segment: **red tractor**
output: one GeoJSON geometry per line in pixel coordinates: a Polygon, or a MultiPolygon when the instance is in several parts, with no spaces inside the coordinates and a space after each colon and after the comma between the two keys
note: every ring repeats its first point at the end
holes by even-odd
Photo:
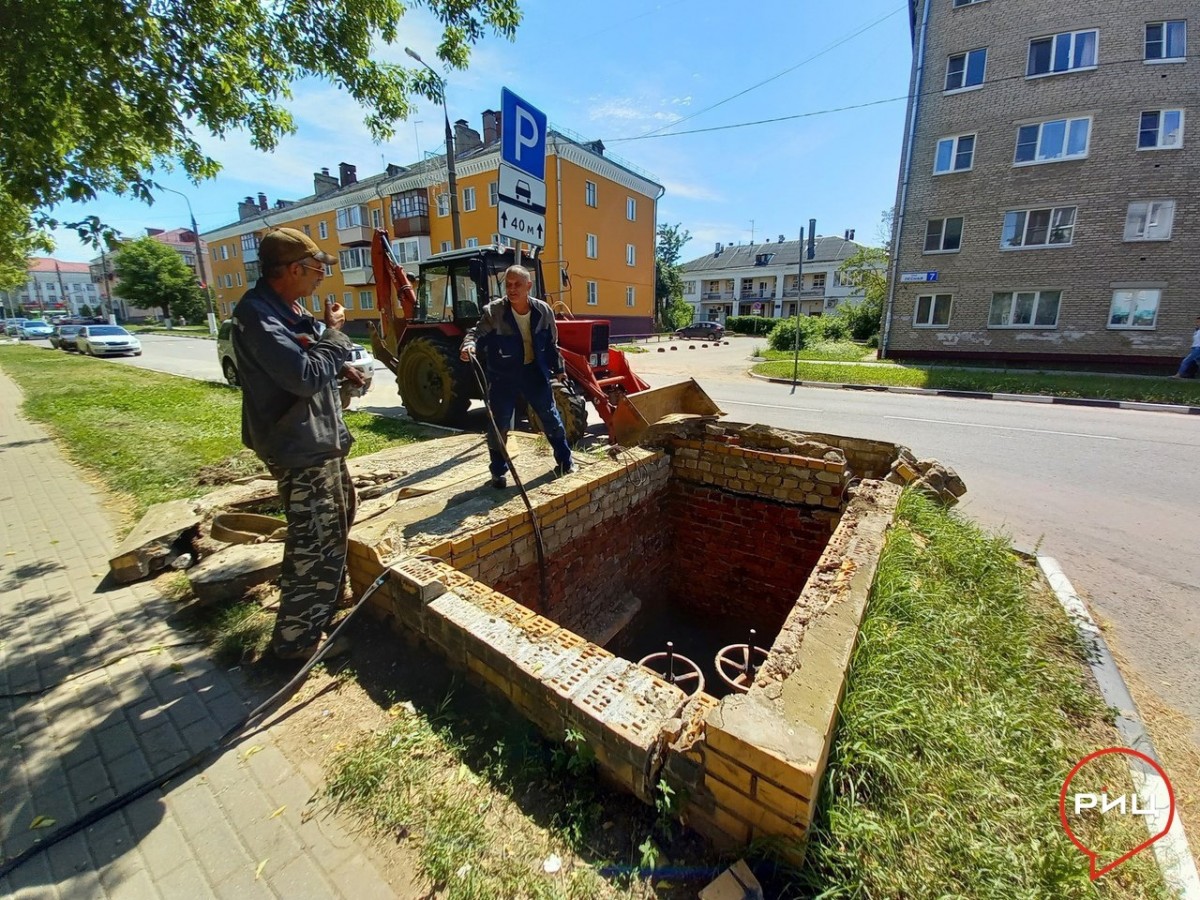
{"type": "MultiPolygon", "coordinates": [[[[420,264],[419,280],[411,290],[392,252],[386,230],[376,230],[371,250],[380,326],[371,330],[374,354],[396,375],[398,392],[412,419],[442,425],[461,425],[471,400],[483,397],[470,365],[459,360],[460,345],[467,330],[478,322],[483,305],[504,294],[504,271],[516,262],[515,249],[488,245],[436,254],[420,264]]],[[[650,386],[630,370],[624,353],[610,346],[608,320],[571,318],[547,291],[539,258],[521,258],[533,277],[532,295],[546,299],[556,311],[559,344],[569,378],[554,385],[556,403],[571,443],[579,441],[587,426],[587,402],[592,402],[615,440],[630,444],[647,423],[626,397],[648,391],[650,386]]],[[[693,381],[655,390],[653,407],[661,413],[684,412],[706,415],[718,414],[717,408],[693,381]]],[[[532,425],[539,426],[531,411],[532,425]]]]}

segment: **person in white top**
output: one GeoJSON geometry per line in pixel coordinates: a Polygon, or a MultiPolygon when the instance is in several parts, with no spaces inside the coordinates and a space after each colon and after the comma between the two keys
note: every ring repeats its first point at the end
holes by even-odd
{"type": "Polygon", "coordinates": [[[1181,379],[1194,377],[1194,370],[1200,370],[1200,316],[1197,316],[1195,321],[1196,327],[1193,337],[1190,351],[1181,362],[1177,373],[1172,378],[1181,379]]]}

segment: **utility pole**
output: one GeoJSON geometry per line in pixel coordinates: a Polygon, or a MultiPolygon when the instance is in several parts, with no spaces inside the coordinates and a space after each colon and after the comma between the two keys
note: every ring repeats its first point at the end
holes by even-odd
{"type": "Polygon", "coordinates": [[[207,319],[210,335],[216,336],[218,330],[212,302],[212,293],[208,280],[207,273],[196,220],[188,197],[180,191],[159,185],[160,189],[179,195],[185,200],[189,213],[193,243],[198,265],[200,285],[204,293],[207,307],[207,319]]]}
{"type": "Polygon", "coordinates": [[[456,179],[454,138],[448,114],[445,79],[410,48],[406,47],[405,53],[426,68],[438,81],[441,100],[443,106],[445,126],[446,152],[449,193],[450,212],[452,220],[453,242],[453,249],[458,249],[462,247],[456,179]]]}
{"type": "Polygon", "coordinates": [[[803,261],[806,254],[811,261],[815,254],[815,235],[816,219],[809,219],[809,231],[807,249],[805,245],[804,228],[800,229],[800,243],[798,256],[797,277],[797,294],[795,311],[796,315],[794,345],[794,363],[793,380],[791,393],[795,394],[798,378],[798,357],[800,346],[800,304],[803,287],[803,261]]]}
{"type": "Polygon", "coordinates": [[[66,290],[59,262],[55,259],[55,269],[60,290],[66,311],[69,315],[71,313],[69,296],[66,290]]]}
{"type": "Polygon", "coordinates": [[[101,295],[104,307],[105,305],[111,311],[113,306],[109,284],[109,275],[106,250],[102,239],[101,244],[102,274],[101,283],[101,295]]]}

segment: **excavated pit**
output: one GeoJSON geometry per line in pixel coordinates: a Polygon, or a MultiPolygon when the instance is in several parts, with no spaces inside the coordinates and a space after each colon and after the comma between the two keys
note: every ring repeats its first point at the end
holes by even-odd
{"type": "Polygon", "coordinates": [[[585,465],[580,473],[554,482],[547,474],[552,461],[523,446],[518,461],[540,524],[547,565],[543,587],[532,523],[521,501],[448,480],[443,490],[396,505],[353,530],[349,570],[357,592],[382,575],[384,587],[372,598],[374,612],[398,631],[421,640],[505,701],[553,740],[582,733],[607,779],[651,804],[661,783],[669,785],[681,799],[680,819],[721,845],[742,846],[760,837],[782,838],[801,854],[831,740],[847,667],[900,489],[894,481],[907,451],[893,444],[829,435],[800,435],[757,426],[702,426],[664,437],[656,448],[641,448],[585,465]],[[746,644],[752,627],[767,659],[738,692],[717,675],[715,659],[722,646],[746,644]],[[701,665],[707,688],[666,680],[637,662],[667,647],[701,665]]]}

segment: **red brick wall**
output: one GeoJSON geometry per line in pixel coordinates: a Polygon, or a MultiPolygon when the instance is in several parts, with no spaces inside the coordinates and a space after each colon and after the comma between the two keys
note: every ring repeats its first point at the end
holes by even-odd
{"type": "Polygon", "coordinates": [[[673,532],[670,588],[676,598],[700,610],[728,615],[744,609],[748,621],[770,622],[771,640],[783,623],[831,536],[829,520],[815,518],[811,509],[737,495],[675,479],[670,488],[670,517],[673,532]]]}

